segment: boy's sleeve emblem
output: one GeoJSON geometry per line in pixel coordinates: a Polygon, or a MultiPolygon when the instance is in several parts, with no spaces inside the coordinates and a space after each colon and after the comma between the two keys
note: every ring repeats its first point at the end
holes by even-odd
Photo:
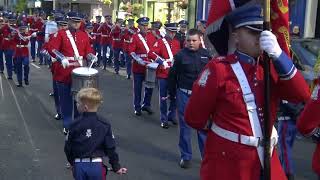
{"type": "Polygon", "coordinates": [[[202,73],[200,78],[198,82],[198,85],[202,87],[205,87],[208,79],[208,76],[211,74],[209,69],[205,69],[202,73]]]}

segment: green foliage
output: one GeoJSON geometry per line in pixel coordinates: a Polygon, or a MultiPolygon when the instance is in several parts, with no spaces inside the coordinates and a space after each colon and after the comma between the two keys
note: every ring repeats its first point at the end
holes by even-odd
{"type": "Polygon", "coordinates": [[[112,4],[112,0],[102,0],[102,2],[106,5],[110,6],[112,4]]]}
{"type": "Polygon", "coordinates": [[[21,12],[25,10],[26,10],[27,6],[27,0],[18,0],[17,4],[15,8],[16,12],[21,12]]]}
{"type": "Polygon", "coordinates": [[[139,18],[140,14],[142,14],[143,6],[143,5],[139,3],[135,3],[133,4],[132,5],[132,13],[134,16],[138,16],[139,18]]]}

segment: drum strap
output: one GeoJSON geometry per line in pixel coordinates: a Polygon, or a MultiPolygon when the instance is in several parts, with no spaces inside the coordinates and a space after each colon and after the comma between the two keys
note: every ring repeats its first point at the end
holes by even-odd
{"type": "Polygon", "coordinates": [[[162,38],[162,42],[163,41],[169,56],[169,61],[171,62],[173,58],[173,55],[172,50],[168,42],[165,38],[162,38]]]}
{"type": "Polygon", "coordinates": [[[142,42],[145,48],[145,49],[147,52],[147,54],[150,50],[145,40],[139,32],[138,34],[137,34],[139,38],[142,42]]]}
{"type": "Polygon", "coordinates": [[[79,62],[82,67],[83,63],[82,65],[82,60],[80,60],[80,57],[79,52],[74,39],[70,31],[68,30],[64,31],[66,32],[67,36],[70,41],[72,47],[76,58],[79,62]]]}

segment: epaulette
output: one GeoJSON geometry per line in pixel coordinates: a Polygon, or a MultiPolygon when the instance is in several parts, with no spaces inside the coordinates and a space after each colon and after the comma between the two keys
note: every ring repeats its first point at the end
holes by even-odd
{"type": "Polygon", "coordinates": [[[236,56],[233,54],[225,56],[219,56],[213,59],[216,60],[218,62],[223,63],[227,63],[232,64],[236,62],[237,60],[236,56]]]}

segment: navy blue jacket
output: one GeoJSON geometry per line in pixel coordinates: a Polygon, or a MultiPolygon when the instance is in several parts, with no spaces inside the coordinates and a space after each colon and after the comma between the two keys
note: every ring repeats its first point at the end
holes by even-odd
{"type": "Polygon", "coordinates": [[[64,151],[70,164],[73,165],[76,158],[91,158],[109,156],[109,162],[116,173],[120,168],[119,159],[118,155],[115,150],[116,146],[113,134],[111,129],[111,125],[102,117],[98,116],[96,112],[85,112],[80,116],[76,120],[72,122],[66,139],[64,151]]]}

